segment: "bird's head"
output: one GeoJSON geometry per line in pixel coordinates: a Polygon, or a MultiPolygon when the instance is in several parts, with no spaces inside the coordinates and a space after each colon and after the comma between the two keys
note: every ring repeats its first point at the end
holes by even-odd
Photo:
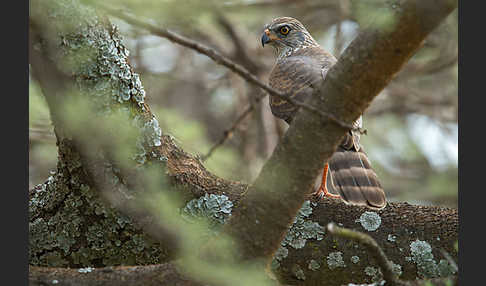
{"type": "Polygon", "coordinates": [[[317,43],[303,25],[296,19],[289,17],[281,17],[273,19],[269,24],[264,25],[264,31],[261,38],[261,41],[263,48],[267,43],[275,48],[279,57],[283,53],[287,53],[303,47],[319,45],[317,43]]]}

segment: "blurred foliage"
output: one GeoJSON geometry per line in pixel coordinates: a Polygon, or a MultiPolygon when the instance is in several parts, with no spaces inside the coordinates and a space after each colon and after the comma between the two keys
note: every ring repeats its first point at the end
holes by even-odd
{"type": "MultiPolygon", "coordinates": [[[[176,139],[177,144],[187,152],[193,154],[204,154],[214,143],[207,138],[207,132],[206,127],[196,120],[185,118],[176,111],[162,108],[158,108],[152,112],[157,116],[162,130],[171,135],[176,139]]],[[[223,146],[206,162],[205,167],[212,172],[229,179],[238,179],[238,166],[237,162],[241,160],[237,152],[232,148],[225,146],[223,146]]]]}
{"type": "Polygon", "coordinates": [[[36,184],[43,183],[49,175],[49,171],[55,168],[57,161],[57,149],[55,143],[55,138],[53,134],[53,127],[50,121],[50,116],[48,107],[44,97],[38,86],[35,82],[30,81],[29,88],[29,188],[33,188],[36,184]]]}
{"type": "MultiPolygon", "coordinates": [[[[457,42],[457,10],[445,20],[426,40],[423,46],[383,92],[378,96],[365,113],[364,125],[369,134],[362,137],[362,142],[390,200],[405,201],[413,203],[457,206],[457,144],[458,140],[457,129],[457,42]],[[429,132],[428,124],[436,127],[436,133],[429,132]],[[426,120],[410,120],[417,115],[426,120]]],[[[104,5],[130,12],[141,19],[157,24],[214,48],[247,68],[257,66],[255,74],[265,81],[274,62],[273,52],[269,49],[262,49],[259,41],[263,25],[276,16],[291,16],[300,20],[324,47],[339,56],[335,51],[342,51],[371,18],[381,17],[379,22],[387,28],[393,21],[393,12],[400,8],[398,1],[321,1],[315,0],[195,1],[142,1],[123,0],[119,1],[103,1],[104,5]],[[222,16],[230,24],[231,30],[225,29],[219,20],[222,16]],[[384,9],[391,12],[385,15],[376,12],[384,9]],[[248,59],[241,57],[242,49],[248,55],[248,59]]],[[[147,94],[147,101],[160,123],[163,133],[173,135],[184,150],[192,154],[203,155],[224,136],[224,132],[252,101],[257,92],[240,78],[202,55],[149,34],[145,30],[129,25],[114,17],[109,18],[119,27],[130,53],[130,64],[140,76],[147,94]]],[[[252,181],[286,129],[286,124],[271,115],[266,97],[257,104],[254,112],[239,125],[234,135],[205,162],[206,167],[218,175],[230,179],[252,181]]],[[[30,154],[30,186],[43,182],[56,162],[55,143],[46,105],[35,83],[31,80],[29,102],[30,154]]]]}

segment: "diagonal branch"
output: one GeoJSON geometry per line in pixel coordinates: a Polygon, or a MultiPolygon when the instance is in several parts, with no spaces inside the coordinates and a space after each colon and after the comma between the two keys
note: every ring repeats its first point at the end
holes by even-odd
{"type": "Polygon", "coordinates": [[[161,28],[149,23],[140,20],[135,17],[131,16],[119,9],[114,9],[105,5],[96,4],[108,13],[127,22],[132,25],[140,27],[155,35],[165,38],[172,42],[194,50],[207,56],[217,63],[226,67],[234,72],[243,78],[248,82],[259,87],[267,92],[271,95],[281,98],[294,105],[312,112],[330,120],[337,124],[339,126],[348,130],[354,130],[363,133],[365,132],[361,129],[356,127],[340,119],[331,112],[325,112],[307,103],[296,100],[287,94],[284,94],[264,83],[242,66],[234,62],[213,49],[167,29],[161,28]]]}

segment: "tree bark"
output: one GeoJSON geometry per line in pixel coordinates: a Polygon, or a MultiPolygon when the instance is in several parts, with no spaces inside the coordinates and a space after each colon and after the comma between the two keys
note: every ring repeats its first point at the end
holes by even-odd
{"type": "MultiPolygon", "coordinates": [[[[109,108],[130,110],[131,120],[140,120],[143,127],[155,119],[143,99],[143,87],[126,61],[126,53],[116,28],[91,10],[73,1],[31,1],[30,63],[49,105],[55,127],[59,156],[58,170],[43,184],[29,191],[30,265],[69,267],[154,264],[172,260],[178,248],[177,236],[156,224],[149,212],[126,211],[127,204],[119,193],[127,192],[132,173],[119,170],[106,145],[94,145],[105,154],[93,161],[92,154],[83,149],[83,137],[65,124],[62,102],[68,99],[67,92],[74,85],[88,99],[105,105],[109,108]],[[118,193],[117,199],[107,204],[102,192],[118,193]],[[69,66],[69,59],[80,59],[81,66],[69,66]],[[106,66],[116,69],[109,74],[100,73],[106,66]],[[116,97],[95,97],[104,91],[116,97]],[[86,52],[87,58],[76,58],[78,52],[86,52]],[[87,42],[91,46],[88,52],[81,50],[87,42]],[[120,95],[126,91],[130,95],[127,100],[120,95]],[[105,55],[106,46],[110,47],[110,56],[105,55]]],[[[160,135],[155,127],[143,136],[143,155],[136,157],[146,163],[160,165],[174,190],[182,194],[185,202],[209,194],[225,195],[233,202],[234,208],[230,222],[226,224],[226,231],[234,236],[244,251],[243,257],[271,259],[278,248],[281,252],[271,265],[282,282],[292,284],[320,285],[324,280],[328,286],[349,282],[368,282],[379,278],[379,274],[369,275],[375,263],[366,252],[355,243],[329,236],[322,229],[330,222],[361,231],[371,228],[368,217],[374,219],[370,233],[392,261],[401,266],[401,278],[434,277],[443,274],[438,267],[442,249],[457,261],[454,245],[457,241],[458,225],[457,209],[416,206],[400,203],[391,203],[383,210],[370,215],[365,208],[347,206],[339,201],[328,200],[318,203],[304,203],[317,171],[330,156],[346,130],[312,113],[303,111],[297,118],[253,186],[219,178],[206,170],[200,160],[186,153],[175,144],[169,135],[160,135]],[[414,241],[431,246],[432,259],[423,261],[413,252],[414,241]],[[292,227],[292,221],[297,215],[301,218],[292,227]],[[360,258],[356,264],[350,260],[355,256],[360,258]]],[[[323,101],[318,95],[311,104],[333,112],[347,122],[353,122],[420,44],[421,39],[455,7],[456,3],[433,12],[440,15],[422,23],[423,15],[418,14],[424,6],[411,1],[403,5],[397,27],[404,28],[395,34],[376,30],[365,32],[344,54],[318,93],[327,95],[323,101]]],[[[158,270],[172,273],[169,266],[159,266],[158,270]]],[[[97,143],[95,135],[90,142],[97,143]]],[[[30,268],[38,273],[42,269],[30,268]]]]}
{"type": "MultiPolygon", "coordinates": [[[[192,280],[180,272],[177,267],[169,263],[164,264],[141,266],[124,266],[89,269],[52,268],[29,266],[29,286],[36,286],[55,285],[62,286],[84,286],[88,285],[95,286],[161,286],[193,286],[206,285],[192,280]]],[[[410,286],[427,286],[431,285],[438,286],[446,286],[457,285],[457,277],[452,277],[448,278],[439,278],[427,280],[415,280],[407,284],[410,286]]]]}
{"type": "Polygon", "coordinates": [[[95,286],[153,286],[198,286],[203,284],[193,281],[181,274],[173,264],[157,264],[159,265],[136,266],[106,267],[99,269],[79,269],[48,268],[29,266],[29,286],[53,285],[66,286],[84,286],[88,285],[95,286]]]}

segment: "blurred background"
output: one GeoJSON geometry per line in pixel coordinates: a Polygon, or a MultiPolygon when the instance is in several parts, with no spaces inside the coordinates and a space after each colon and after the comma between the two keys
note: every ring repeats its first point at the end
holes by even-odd
{"type": "MultiPolygon", "coordinates": [[[[268,105],[268,96],[259,89],[248,84],[234,73],[212,61],[207,57],[110,16],[110,20],[117,25],[130,53],[130,64],[140,76],[147,94],[146,101],[158,119],[164,134],[170,134],[185,151],[202,158],[207,168],[223,178],[251,183],[287,129],[287,124],[273,116],[268,105]],[[250,105],[253,109],[242,121],[235,122],[250,105]]],[[[457,207],[458,195],[458,21],[456,10],[427,38],[424,44],[391,83],[378,95],[364,114],[364,127],[368,133],[362,137],[362,143],[391,201],[405,201],[415,204],[457,207]]],[[[211,47],[245,67],[266,83],[274,58],[271,47],[262,48],[260,39],[264,24],[279,16],[289,16],[299,19],[322,46],[338,57],[364,26],[376,18],[383,25],[393,25],[393,20],[383,7],[401,9],[396,1],[327,1],[323,0],[185,1],[136,1],[103,1],[112,8],[120,8],[142,20],[166,28],[211,47]]],[[[56,167],[57,159],[55,140],[47,106],[41,91],[35,81],[31,79],[29,90],[29,188],[43,182],[56,167]]]]}

